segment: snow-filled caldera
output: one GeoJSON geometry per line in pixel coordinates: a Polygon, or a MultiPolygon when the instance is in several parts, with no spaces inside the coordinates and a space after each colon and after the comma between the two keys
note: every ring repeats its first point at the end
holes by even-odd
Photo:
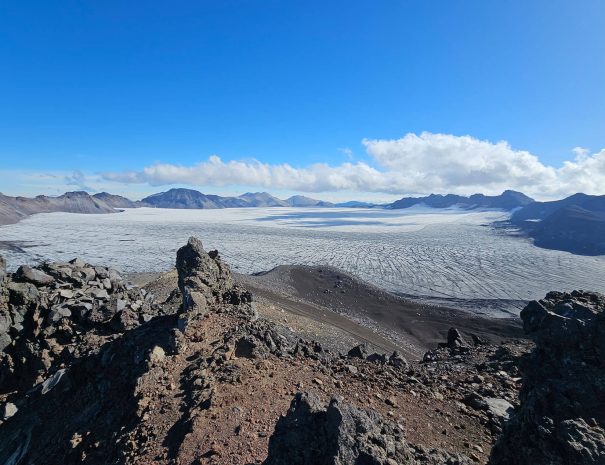
{"type": "Polygon", "coordinates": [[[248,273],[264,271],[282,264],[333,265],[388,290],[424,299],[493,314],[509,311],[517,314],[525,301],[543,297],[547,291],[582,289],[605,292],[605,257],[589,257],[535,247],[529,240],[490,226],[495,221],[506,219],[508,214],[501,211],[472,211],[415,207],[407,210],[320,208],[253,208],[212,210],[128,209],[120,213],[95,215],[56,213],[34,215],[16,224],[0,227],[0,250],[12,270],[24,263],[32,264],[42,261],[64,261],[78,256],[93,264],[109,265],[125,272],[162,271],[174,266],[176,250],[191,236],[200,237],[207,250],[217,249],[235,272],[248,273]]]}

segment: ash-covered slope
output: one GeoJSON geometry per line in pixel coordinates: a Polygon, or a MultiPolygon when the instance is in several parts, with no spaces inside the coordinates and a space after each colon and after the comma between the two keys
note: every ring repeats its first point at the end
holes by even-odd
{"type": "Polygon", "coordinates": [[[113,207],[102,200],[94,197],[85,192],[78,191],[76,192],[68,192],[58,197],[38,196],[34,198],[18,197],[11,197],[0,194],[0,225],[14,223],[30,215],[37,213],[59,212],[82,213],[92,214],[103,213],[115,213],[116,211],[113,207]]]}

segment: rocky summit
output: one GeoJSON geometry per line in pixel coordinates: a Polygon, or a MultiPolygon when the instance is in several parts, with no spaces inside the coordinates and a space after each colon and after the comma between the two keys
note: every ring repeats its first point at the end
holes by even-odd
{"type": "Polygon", "coordinates": [[[522,313],[525,329],[536,341],[507,340],[495,345],[453,327],[421,360],[406,359],[398,352],[376,352],[364,342],[338,353],[299,335],[281,318],[270,319],[258,310],[252,294],[235,283],[233,275],[216,250],[207,252],[199,239],[191,238],[177,253],[175,270],[140,288],[112,269],[76,259],[69,262],[20,267],[15,273],[7,273],[0,259],[0,464],[213,464],[374,465],[561,464],[603,464],[604,360],[604,297],[588,293],[549,293],[544,300],[530,303],[522,313]]]}

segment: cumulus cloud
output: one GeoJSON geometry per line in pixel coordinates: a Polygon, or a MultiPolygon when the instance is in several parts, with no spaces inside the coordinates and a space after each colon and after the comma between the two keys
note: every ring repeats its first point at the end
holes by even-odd
{"type": "Polygon", "coordinates": [[[103,173],[104,177],[109,180],[130,183],[148,183],[155,186],[171,184],[187,184],[199,186],[218,186],[241,185],[289,189],[308,192],[321,192],[339,190],[369,190],[371,180],[379,183],[382,173],[364,163],[346,163],[333,167],[326,164],[315,164],[305,168],[295,168],[287,164],[271,165],[254,160],[250,161],[224,161],[214,154],[208,160],[193,166],[182,166],[171,164],[156,164],[145,168],[141,171],[134,171],[119,173],[103,173]]]}
{"type": "Polygon", "coordinates": [[[546,165],[535,155],[527,151],[513,149],[505,140],[495,143],[468,136],[458,136],[425,132],[418,135],[410,133],[399,139],[365,139],[361,142],[374,163],[348,162],[338,165],[316,164],[301,168],[295,168],[288,164],[273,165],[254,161],[225,161],[215,155],[194,166],[183,166],[162,163],[154,164],[139,171],[104,173],[103,177],[108,180],[126,183],[145,183],[155,186],[174,184],[186,184],[194,186],[218,186],[241,185],[309,192],[352,191],[397,194],[423,194],[433,192],[469,194],[477,192],[495,194],[507,189],[517,189],[540,198],[565,195],[581,191],[594,194],[605,194],[605,149],[593,154],[579,146],[571,150],[576,156],[558,168],[546,165]]]}

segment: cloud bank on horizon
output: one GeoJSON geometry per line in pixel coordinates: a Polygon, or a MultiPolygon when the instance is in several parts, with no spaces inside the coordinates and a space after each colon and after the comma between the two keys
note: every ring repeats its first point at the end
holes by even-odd
{"type": "Polygon", "coordinates": [[[445,193],[470,194],[475,193],[498,194],[507,189],[519,190],[539,198],[564,196],[579,192],[591,194],[605,194],[605,148],[592,154],[586,149],[578,147],[573,149],[574,157],[559,167],[546,166],[537,156],[527,151],[513,149],[506,141],[492,142],[471,137],[425,132],[419,134],[409,133],[399,139],[364,139],[362,143],[375,166],[364,162],[346,162],[339,165],[315,164],[305,167],[294,167],[288,164],[269,164],[256,161],[225,161],[213,154],[207,160],[193,166],[181,166],[169,163],[157,163],[138,171],[102,173],[102,177],[108,181],[131,184],[139,183],[154,186],[178,184],[219,187],[241,185],[272,189],[284,189],[309,193],[349,191],[407,195],[412,194],[445,193]]]}

